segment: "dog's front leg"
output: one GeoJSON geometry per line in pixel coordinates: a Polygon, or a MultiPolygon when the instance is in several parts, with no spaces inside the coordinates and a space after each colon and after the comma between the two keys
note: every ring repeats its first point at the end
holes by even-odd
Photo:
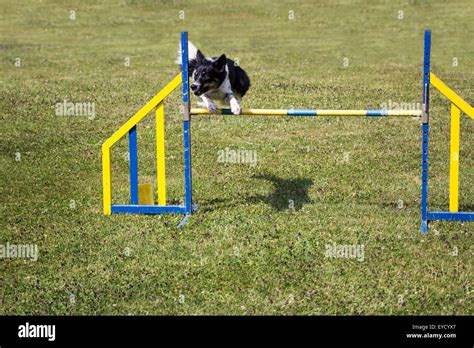
{"type": "Polygon", "coordinates": [[[215,105],[212,100],[204,95],[201,96],[202,102],[198,104],[201,106],[204,106],[209,110],[211,114],[216,114],[217,109],[215,105]]]}
{"type": "Polygon", "coordinates": [[[232,113],[236,115],[240,114],[241,112],[241,107],[238,101],[232,93],[228,93],[227,95],[226,93],[225,101],[229,102],[231,109],[232,113]]]}

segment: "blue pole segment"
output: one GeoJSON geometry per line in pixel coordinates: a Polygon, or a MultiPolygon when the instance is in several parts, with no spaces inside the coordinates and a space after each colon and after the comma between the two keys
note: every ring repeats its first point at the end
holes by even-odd
{"type": "Polygon", "coordinates": [[[388,114],[389,113],[385,110],[367,110],[366,115],[367,116],[387,116],[388,114]]]}
{"type": "MultiPolygon", "coordinates": [[[[424,54],[423,77],[423,110],[427,117],[429,114],[429,98],[430,76],[430,63],[431,41],[431,30],[425,30],[424,39],[424,54]]],[[[428,117],[422,122],[424,123],[428,123],[428,117]]]]}
{"type": "Polygon", "coordinates": [[[234,115],[231,110],[232,109],[222,109],[222,115],[234,115]]]}
{"type": "Polygon", "coordinates": [[[427,233],[428,231],[428,178],[428,143],[429,125],[430,124],[426,123],[422,125],[422,176],[421,199],[421,210],[422,224],[421,228],[423,233],[427,233]]]}
{"type": "Polygon", "coordinates": [[[422,224],[421,229],[422,233],[428,233],[428,170],[429,166],[428,159],[428,155],[429,123],[429,98],[430,76],[430,62],[431,40],[431,30],[426,30],[424,36],[424,53],[423,76],[423,95],[422,118],[422,172],[421,195],[421,216],[422,224]]]}
{"type": "Polygon", "coordinates": [[[189,85],[188,62],[188,37],[187,32],[181,32],[181,46],[182,68],[182,97],[183,103],[189,103],[189,85]]]}
{"type": "Polygon", "coordinates": [[[317,112],[316,110],[296,109],[291,109],[287,111],[287,115],[290,116],[317,116],[317,112]]]}
{"type": "Polygon", "coordinates": [[[131,204],[138,204],[138,168],[137,145],[137,137],[136,126],[135,126],[129,130],[129,150],[130,172],[130,198],[131,204]]]}
{"type": "Polygon", "coordinates": [[[190,125],[190,121],[183,121],[184,145],[184,164],[185,186],[185,205],[187,214],[192,214],[192,184],[191,161],[191,142],[190,125]]]}
{"type": "Polygon", "coordinates": [[[184,166],[185,194],[185,214],[192,214],[192,181],[191,158],[191,141],[190,118],[189,91],[189,81],[188,58],[188,37],[187,32],[181,32],[181,45],[182,67],[182,90],[183,112],[183,122],[184,166]]]}

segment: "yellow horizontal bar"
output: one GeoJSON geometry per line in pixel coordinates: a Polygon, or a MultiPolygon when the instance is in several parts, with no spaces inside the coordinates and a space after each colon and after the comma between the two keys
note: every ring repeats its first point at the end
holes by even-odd
{"type": "Polygon", "coordinates": [[[469,116],[474,119],[474,108],[451,89],[446,85],[434,74],[430,72],[430,81],[432,85],[436,88],[444,95],[454,104],[462,111],[469,116]]]}
{"type": "Polygon", "coordinates": [[[110,137],[103,143],[102,147],[110,148],[114,144],[122,137],[127,134],[129,130],[139,122],[154,108],[162,101],[181,83],[182,79],[181,72],[169,83],[161,90],[144,106],[132,117],[124,124],[110,137]]]}

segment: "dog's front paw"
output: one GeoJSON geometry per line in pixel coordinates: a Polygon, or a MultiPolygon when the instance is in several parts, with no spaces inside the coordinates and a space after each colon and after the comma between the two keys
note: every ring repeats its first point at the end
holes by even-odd
{"type": "Polygon", "coordinates": [[[215,104],[211,102],[208,102],[206,106],[210,113],[212,114],[216,114],[217,110],[217,108],[215,104]]]}
{"type": "Polygon", "coordinates": [[[234,115],[239,115],[241,112],[241,107],[236,99],[232,99],[230,102],[231,110],[234,115]]]}

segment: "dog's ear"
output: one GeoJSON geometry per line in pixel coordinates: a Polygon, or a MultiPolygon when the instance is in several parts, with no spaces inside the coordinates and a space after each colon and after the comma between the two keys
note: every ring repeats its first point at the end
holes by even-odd
{"type": "Polygon", "coordinates": [[[205,57],[200,50],[197,50],[196,56],[196,60],[199,64],[200,63],[205,59],[205,57]]]}
{"type": "Polygon", "coordinates": [[[223,71],[226,64],[226,58],[225,54],[222,54],[213,64],[215,68],[219,71],[223,71]]]}

